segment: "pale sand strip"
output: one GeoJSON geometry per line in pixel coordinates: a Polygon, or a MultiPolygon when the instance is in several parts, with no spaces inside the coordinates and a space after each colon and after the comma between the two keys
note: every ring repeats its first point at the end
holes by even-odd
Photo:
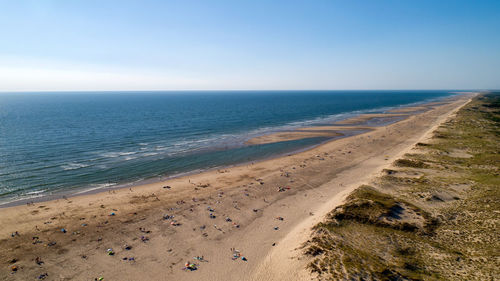
{"type": "Polygon", "coordinates": [[[386,112],[393,113],[408,113],[427,110],[429,109],[429,107],[423,106],[418,106],[414,107],[406,107],[390,110],[386,112]]]}
{"type": "Polygon", "coordinates": [[[357,130],[371,130],[375,129],[373,127],[363,126],[337,126],[334,125],[330,126],[321,126],[307,127],[298,129],[298,131],[338,131],[357,130]]]}
{"type": "Polygon", "coordinates": [[[364,114],[348,119],[337,122],[335,124],[347,125],[351,125],[365,122],[373,119],[386,118],[391,119],[389,118],[402,117],[406,117],[409,115],[407,114],[391,114],[381,113],[379,114],[364,114]]]}
{"type": "Polygon", "coordinates": [[[247,141],[246,144],[251,145],[261,144],[274,143],[278,142],[296,140],[309,138],[320,137],[331,137],[340,136],[340,133],[332,132],[309,132],[294,131],[290,132],[279,132],[261,136],[255,137],[247,141]]]}
{"type": "Polygon", "coordinates": [[[461,97],[454,101],[386,127],[379,127],[367,133],[326,143],[313,149],[290,156],[229,168],[224,171],[213,171],[153,184],[110,192],[81,196],[27,206],[19,206],[0,210],[0,238],[10,237],[11,232],[19,231],[21,237],[1,241],[0,262],[0,276],[10,276],[15,280],[32,280],[40,269],[32,260],[39,255],[45,262],[43,270],[60,279],[91,280],[98,276],[104,276],[106,280],[309,280],[303,268],[305,261],[288,259],[298,253],[292,250],[307,239],[309,228],[344,198],[349,191],[366,181],[419,140],[431,126],[435,126],[468,99],[461,97]],[[199,270],[190,273],[180,270],[184,262],[196,255],[204,255],[210,262],[201,264],[199,270]],[[6,262],[15,256],[23,269],[14,275],[10,275],[6,262]],[[57,246],[32,245],[31,235],[36,235],[45,241],[56,240],[57,246]],[[248,261],[232,261],[230,250],[233,246],[242,251],[248,261]],[[164,213],[174,214],[182,225],[175,228],[161,218],[164,213]],[[137,239],[143,234],[137,230],[140,226],[152,231],[147,235],[150,239],[146,244],[137,239]],[[224,220],[226,215],[242,226],[238,230],[224,220]],[[207,205],[215,208],[216,220],[208,218],[207,205]],[[136,257],[137,261],[133,263],[120,261],[124,255],[136,257]],[[105,252],[110,246],[118,252],[115,257],[108,256],[105,252]],[[291,186],[286,192],[277,192],[277,186],[291,186]],[[124,244],[134,245],[129,252],[122,249],[124,244]],[[283,216],[285,221],[276,221],[275,216],[283,216]],[[59,231],[62,227],[69,230],[65,235],[59,231]],[[200,225],[206,225],[206,230],[199,230],[200,225]],[[172,189],[163,189],[163,185],[170,185],[172,189]],[[88,223],[87,227],[81,227],[82,222],[88,223]],[[110,217],[110,212],[116,212],[116,216],[110,217]],[[290,177],[282,176],[289,171],[290,177]],[[209,237],[201,236],[204,231],[209,237]],[[262,179],[262,185],[255,179],[262,179]],[[73,231],[81,232],[72,236],[73,231]],[[214,224],[223,231],[216,230],[214,224]]]}

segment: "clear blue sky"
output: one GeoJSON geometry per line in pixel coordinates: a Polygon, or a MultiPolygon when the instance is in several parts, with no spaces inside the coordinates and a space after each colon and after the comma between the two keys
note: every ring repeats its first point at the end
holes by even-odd
{"type": "Polygon", "coordinates": [[[485,89],[500,88],[500,1],[385,0],[278,1],[274,0],[228,1],[207,0],[201,1],[110,1],[0,0],[0,91],[29,90],[128,90],[211,89],[485,89]]]}

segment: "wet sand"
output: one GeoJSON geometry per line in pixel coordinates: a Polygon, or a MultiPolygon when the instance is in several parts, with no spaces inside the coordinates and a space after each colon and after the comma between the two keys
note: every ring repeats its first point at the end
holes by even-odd
{"type": "Polygon", "coordinates": [[[293,155],[173,179],[163,182],[52,201],[0,209],[0,280],[34,280],[42,274],[48,273],[47,280],[92,280],[100,277],[109,280],[310,280],[304,268],[305,262],[297,248],[307,239],[310,227],[320,220],[354,188],[373,177],[442,122],[455,110],[467,102],[470,97],[464,95],[388,126],[375,127],[367,133],[332,141],[293,155]],[[197,264],[197,271],[183,270],[186,261],[197,264]],[[233,261],[233,248],[239,250],[240,256],[233,261]],[[203,256],[205,261],[195,260],[195,256],[203,256]],[[11,272],[11,266],[17,266],[17,271],[11,272]],[[111,247],[113,255],[107,253],[111,247]]]}
{"type": "Polygon", "coordinates": [[[428,107],[422,106],[417,106],[415,107],[406,107],[390,110],[389,109],[388,113],[411,113],[428,110],[428,107]]]}
{"type": "Polygon", "coordinates": [[[340,125],[366,125],[369,121],[378,120],[382,120],[386,122],[391,122],[391,119],[399,119],[401,120],[408,117],[410,115],[404,114],[393,114],[382,113],[378,114],[363,114],[356,117],[340,121],[335,123],[335,124],[340,125]]]}
{"type": "Polygon", "coordinates": [[[331,138],[342,135],[341,134],[333,131],[331,132],[311,132],[293,131],[288,132],[279,132],[271,134],[256,137],[251,139],[246,142],[246,144],[251,145],[261,144],[272,143],[302,139],[308,138],[323,137],[329,137],[331,138]]]}
{"type": "MultiPolygon", "coordinates": [[[[332,138],[346,135],[350,136],[363,133],[367,131],[372,130],[376,127],[388,125],[405,119],[413,115],[427,111],[437,106],[443,105],[448,102],[443,101],[438,102],[431,102],[417,106],[411,106],[399,108],[387,111],[386,113],[364,114],[328,125],[299,128],[293,131],[277,132],[255,137],[248,140],[246,144],[250,145],[271,143],[317,137],[330,137],[332,138]]],[[[448,97],[446,100],[451,101],[448,97]]]]}

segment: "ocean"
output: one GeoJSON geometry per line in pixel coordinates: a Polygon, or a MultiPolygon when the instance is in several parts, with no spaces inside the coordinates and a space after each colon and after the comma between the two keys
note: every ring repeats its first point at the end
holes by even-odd
{"type": "Polygon", "coordinates": [[[38,198],[49,195],[78,193],[88,190],[131,185],[146,181],[277,156],[303,149],[324,142],[326,138],[315,138],[259,145],[245,145],[245,141],[252,137],[275,131],[289,130],[310,125],[323,125],[364,113],[379,113],[395,107],[426,102],[455,95],[448,91],[192,91],[180,92],[171,91],[167,92],[88,92],[0,93],[0,205],[17,200],[38,198]]]}

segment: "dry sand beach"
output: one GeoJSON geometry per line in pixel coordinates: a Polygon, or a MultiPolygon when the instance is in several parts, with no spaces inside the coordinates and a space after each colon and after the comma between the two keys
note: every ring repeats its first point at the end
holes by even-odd
{"type": "Polygon", "coordinates": [[[311,226],[323,219],[325,214],[341,203],[353,189],[375,177],[386,167],[405,153],[416,143],[424,138],[458,109],[469,101],[473,94],[466,94],[441,102],[395,111],[391,114],[362,116],[331,126],[307,128],[277,136],[264,136],[259,140],[249,140],[254,143],[278,141],[321,135],[336,136],[340,130],[365,129],[366,133],[331,141],[297,154],[177,178],[162,182],[38,203],[0,209],[0,280],[35,280],[40,277],[50,280],[94,280],[101,277],[106,280],[310,280],[311,276],[306,269],[307,260],[302,257],[299,247],[308,239],[311,226]],[[355,126],[365,120],[376,118],[389,118],[394,116],[401,117],[401,121],[385,126],[355,126]],[[196,265],[197,270],[182,269],[187,261],[196,265]]]}

